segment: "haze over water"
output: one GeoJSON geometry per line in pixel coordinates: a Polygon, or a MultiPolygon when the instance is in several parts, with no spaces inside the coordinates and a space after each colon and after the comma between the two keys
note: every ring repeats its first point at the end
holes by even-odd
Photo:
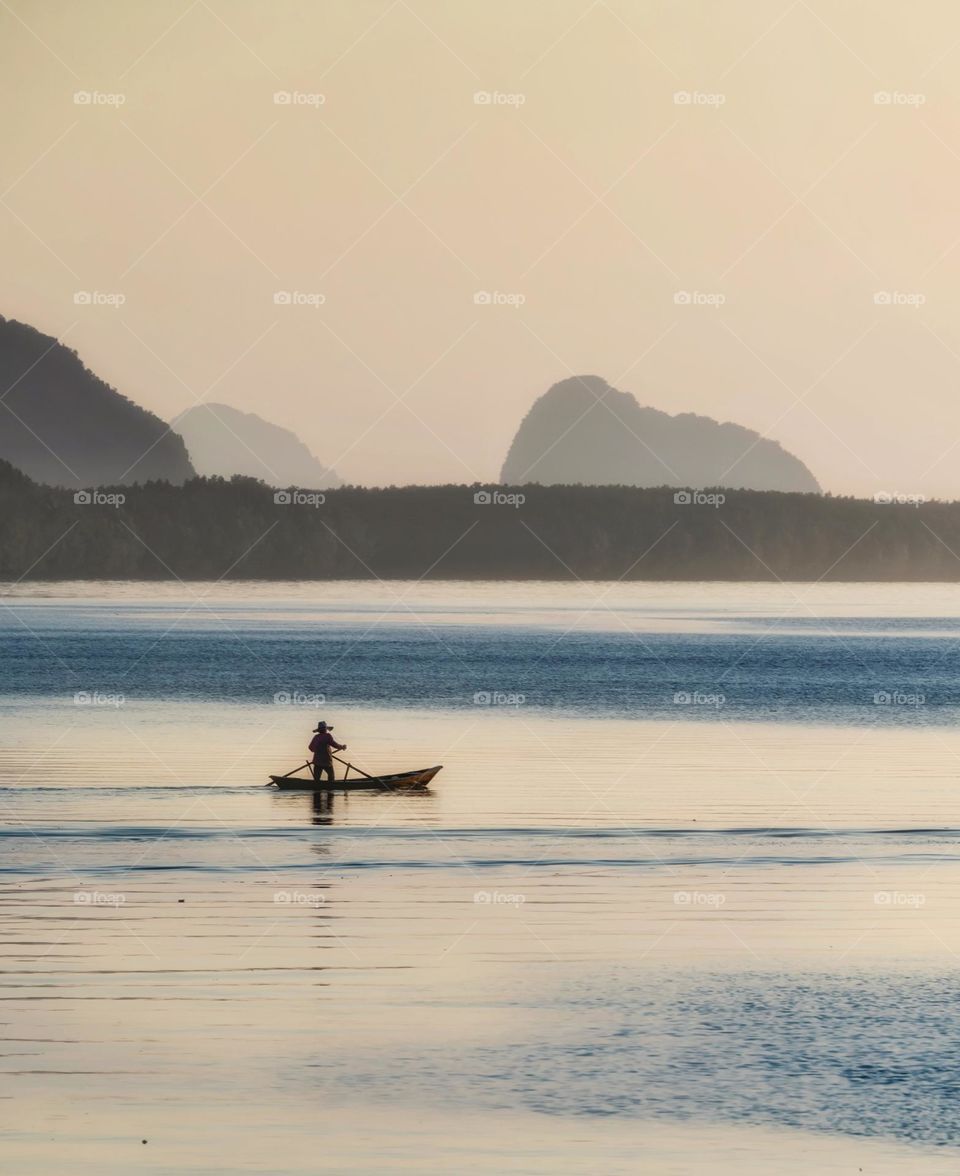
{"type": "Polygon", "coordinates": [[[956,1171],[958,1031],[955,1026],[960,809],[957,793],[960,603],[949,586],[336,584],[15,586],[0,606],[0,865],[5,1089],[11,1171],[44,1172],[66,1154],[78,1173],[403,1170],[558,1171],[956,1171]],[[445,765],[427,796],[277,794],[265,780],[300,763],[316,719],[331,720],[351,759],[367,772],[445,765]]]}

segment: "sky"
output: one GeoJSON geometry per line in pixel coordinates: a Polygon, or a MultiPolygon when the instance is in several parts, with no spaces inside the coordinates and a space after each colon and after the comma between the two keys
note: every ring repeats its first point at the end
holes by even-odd
{"type": "Polygon", "coordinates": [[[736,421],[784,444],[834,493],[960,496],[960,7],[948,0],[723,0],[213,0],[1,0],[0,93],[6,112],[0,166],[1,312],[63,339],[102,378],[167,420],[200,401],[224,402],[292,429],[346,481],[371,484],[495,481],[512,437],[535,397],[569,374],[598,374],[649,406],[736,421]]]}

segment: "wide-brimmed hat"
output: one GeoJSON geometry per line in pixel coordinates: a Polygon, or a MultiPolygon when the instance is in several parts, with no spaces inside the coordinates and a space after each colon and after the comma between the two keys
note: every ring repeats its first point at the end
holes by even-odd
{"type": "Polygon", "coordinates": [[[322,730],[333,730],[333,724],[328,724],[323,721],[319,721],[315,729],[315,732],[319,732],[322,730]]]}

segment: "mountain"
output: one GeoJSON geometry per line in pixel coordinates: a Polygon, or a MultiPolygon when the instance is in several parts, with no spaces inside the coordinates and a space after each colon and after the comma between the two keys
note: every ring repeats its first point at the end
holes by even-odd
{"type": "Polygon", "coordinates": [[[71,349],[26,324],[0,317],[0,456],[38,482],[69,487],[94,486],[164,480],[177,484],[194,475],[183,442],[161,419],[131,401],[93,374],[71,349]]]}
{"type": "Polygon", "coordinates": [[[223,476],[243,475],[260,479],[276,487],[295,486],[310,489],[325,489],[341,485],[336,473],[323,465],[293,432],[269,422],[255,414],[242,412],[224,404],[202,404],[188,410],[175,419],[171,426],[184,438],[193,465],[202,476],[223,476]]]}
{"type": "Polygon", "coordinates": [[[673,415],[639,404],[632,394],[616,390],[599,376],[581,376],[558,382],[536,401],[520,425],[503,466],[501,481],[514,486],[523,483],[701,487],[719,486],[735,488],[819,493],[820,487],[804,463],[774,442],[742,426],[688,413],[673,415]]]}

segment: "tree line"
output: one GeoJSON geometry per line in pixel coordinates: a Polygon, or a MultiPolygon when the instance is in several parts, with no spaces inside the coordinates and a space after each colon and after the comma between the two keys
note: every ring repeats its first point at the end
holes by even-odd
{"type": "Polygon", "coordinates": [[[193,478],[179,486],[158,482],[76,492],[38,485],[8,464],[0,461],[0,579],[277,580],[393,579],[881,581],[960,581],[960,502],[882,503],[847,497],[762,491],[695,491],[617,486],[419,486],[278,491],[252,478],[193,478]]]}

